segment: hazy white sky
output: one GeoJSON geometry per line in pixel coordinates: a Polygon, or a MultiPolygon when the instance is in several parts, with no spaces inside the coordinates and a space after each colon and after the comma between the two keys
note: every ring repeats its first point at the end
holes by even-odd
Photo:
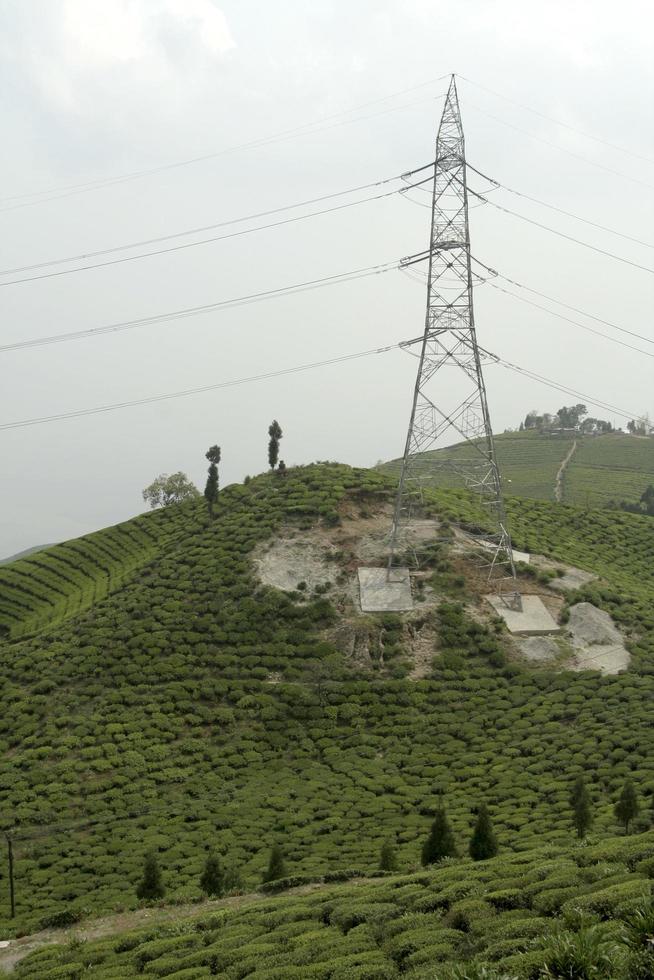
{"type": "MultiPolygon", "coordinates": [[[[524,192],[647,242],[654,242],[653,11],[648,1],[559,0],[357,0],[276,0],[12,0],[0,10],[0,82],[3,144],[0,255],[2,270],[205,225],[398,174],[430,160],[444,82],[437,82],[330,121],[317,131],[94,190],[37,202],[25,195],[142,170],[220,151],[349,109],[454,71],[574,127],[568,130],[462,81],[459,86],[469,160],[474,166],[524,192]],[[575,129],[631,150],[632,156],[588,139],[575,129]]],[[[207,446],[223,446],[222,484],[265,468],[268,423],[276,416],[285,430],[281,453],[288,465],[326,458],[367,465],[402,452],[416,361],[399,352],[290,377],[71,421],[0,431],[3,465],[0,555],[79,534],[127,518],[142,509],[140,490],[162,471],[184,470],[203,487],[207,446]]],[[[1,419],[8,422],[224,381],[396,342],[421,332],[424,312],[423,285],[395,273],[218,313],[55,346],[2,353],[1,419]]],[[[19,285],[0,285],[3,343],[62,333],[215,301],[400,258],[427,245],[429,211],[396,197],[252,235],[123,264],[19,285]]],[[[489,265],[545,293],[654,338],[652,275],[575,246],[486,206],[471,212],[473,251],[489,265]]],[[[483,286],[475,294],[479,341],[506,358],[632,411],[654,413],[652,361],[483,286]]],[[[529,408],[554,409],[569,399],[494,367],[486,376],[494,428],[514,426],[529,408]]],[[[652,250],[497,191],[495,201],[643,265],[654,266],[652,250]]]]}

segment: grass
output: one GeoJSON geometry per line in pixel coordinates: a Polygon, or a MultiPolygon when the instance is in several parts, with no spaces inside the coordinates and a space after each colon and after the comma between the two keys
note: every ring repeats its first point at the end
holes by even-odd
{"type": "Polygon", "coordinates": [[[630,957],[626,924],[635,910],[647,905],[650,898],[654,832],[628,839],[618,838],[590,844],[544,845],[526,853],[507,854],[476,864],[467,859],[449,859],[441,866],[414,873],[320,885],[297,893],[214,905],[159,924],[156,909],[147,927],[94,941],[46,947],[17,964],[16,980],[57,980],[90,976],[97,980],[116,980],[140,975],[179,978],[222,977],[235,980],[250,976],[265,980],[392,980],[406,975],[421,980],[461,976],[461,971],[486,964],[488,977],[539,977],[544,966],[560,962],[562,945],[568,949],[593,930],[594,945],[586,943],[586,956],[598,963],[604,946],[610,948],[610,973],[598,971],[588,975],[618,980],[617,962],[630,957]]]}
{"type": "MultiPolygon", "coordinates": [[[[384,840],[396,839],[400,870],[414,869],[441,791],[460,847],[464,852],[478,802],[486,800],[502,847],[501,861],[526,861],[545,843],[557,855],[572,845],[568,800],[571,782],[583,771],[593,793],[598,841],[617,832],[612,806],[626,776],[633,778],[643,805],[636,830],[646,830],[654,784],[654,735],[650,717],[654,686],[654,521],[636,516],[511,497],[509,506],[516,544],[600,573],[602,580],[578,594],[611,612],[629,638],[633,666],[625,675],[570,674],[505,661],[501,635],[477,626],[462,612],[446,624],[435,622],[441,649],[427,678],[410,682],[404,653],[355,667],[327,638],[340,613],[324,595],[286,595],[257,583],[251,553],[284,526],[328,528],[338,522],[341,503],[366,510],[390,498],[390,483],[383,474],[328,463],[293,469],[285,478],[263,476],[221,492],[216,521],[208,522],[202,504],[190,503],[125,524],[123,532],[103,532],[59,547],[82,557],[79,566],[53,563],[27,571],[49,596],[64,596],[25,615],[33,634],[0,642],[2,711],[0,715],[0,829],[13,828],[18,916],[12,921],[2,908],[2,934],[36,929],[43,918],[71,908],[94,914],[136,907],[135,889],[146,849],[158,852],[171,902],[193,901],[208,848],[239,870],[248,891],[259,886],[272,842],[282,842],[290,873],[314,876],[346,867],[373,871],[384,840]],[[121,566],[118,535],[148,538],[121,566]],[[118,561],[113,579],[96,573],[99,560],[108,568],[110,552],[118,561]],[[85,610],[64,605],[70,595],[84,596],[85,610]],[[162,528],[155,548],[143,528],[162,528]]],[[[484,520],[463,492],[436,490],[428,507],[467,526],[484,520]]],[[[353,936],[336,927],[333,957],[350,956],[353,936]]],[[[143,963],[146,974],[175,975],[180,956],[168,950],[167,973],[143,963]]],[[[395,895],[424,894],[424,884],[407,881],[395,895]]],[[[268,942],[246,921],[243,942],[268,942]]],[[[0,861],[0,894],[7,892],[7,867],[0,861]]],[[[441,939],[451,956],[450,933],[441,939]]]]}

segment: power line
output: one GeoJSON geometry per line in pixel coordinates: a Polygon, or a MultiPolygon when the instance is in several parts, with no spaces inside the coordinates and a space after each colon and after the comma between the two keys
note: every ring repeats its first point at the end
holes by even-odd
{"type": "Polygon", "coordinates": [[[576,244],[615,260],[654,275],[654,268],[645,266],[576,238],[519,213],[507,208],[469,188],[468,192],[477,198],[489,204],[496,209],[549,232],[576,244]]]}
{"type": "Polygon", "coordinates": [[[126,408],[150,404],[216,390],[243,385],[342,363],[398,349],[401,345],[397,343],[385,347],[344,355],[252,376],[148,397],[73,411],[0,424],[0,430],[7,430],[42,424],[109,412],[126,408]]]}
{"type": "Polygon", "coordinates": [[[517,281],[490,267],[473,256],[474,261],[485,269],[493,276],[497,276],[510,284],[556,304],[564,308],[580,314],[603,325],[608,326],[620,332],[638,339],[650,344],[654,344],[654,340],[651,338],[613,323],[613,322],[597,316],[577,307],[573,306],[542,292],[517,281]]]}
{"type": "MultiPolygon", "coordinates": [[[[405,193],[407,187],[402,187],[354,201],[260,225],[226,234],[150,251],[75,267],[71,269],[59,270],[10,280],[0,283],[0,287],[46,279],[116,265],[200,246],[239,237],[253,233],[294,223],[310,218],[338,211],[387,198],[399,194],[405,193]]],[[[425,180],[431,180],[431,176],[425,180]]],[[[408,186],[419,186],[416,184],[408,186]]]]}
{"type": "MultiPolygon", "coordinates": [[[[404,180],[420,172],[433,167],[433,162],[402,174],[390,177],[286,205],[210,224],[152,238],[134,241],[120,245],[26,265],[0,270],[0,276],[9,275],[38,269],[54,265],[94,258],[117,252],[164,242],[177,238],[206,232],[218,228],[271,216],[287,211],[323,202],[328,200],[392,183],[400,179],[404,180]]],[[[410,186],[402,189],[409,190],[410,186]]]]}
{"type": "MultiPolygon", "coordinates": [[[[493,178],[489,177],[468,163],[468,168],[473,171],[481,177],[494,185],[494,188],[503,189],[514,195],[547,208],[565,216],[569,217],[596,228],[641,245],[648,248],[654,248],[653,244],[623,233],[573,213],[509,187],[493,178]]],[[[485,191],[484,194],[490,193],[485,191]]]]}
{"type": "Polygon", "coordinates": [[[576,326],[593,334],[608,340],[611,342],[649,357],[654,357],[654,352],[647,351],[606,334],[547,308],[526,298],[516,294],[491,281],[487,280],[493,288],[503,293],[559,319],[576,326]]]}
{"type": "Polygon", "coordinates": [[[160,255],[165,255],[171,252],[179,252],[185,249],[225,241],[231,238],[239,238],[244,235],[250,235],[258,231],[265,231],[271,228],[277,228],[310,218],[343,210],[386,198],[405,193],[406,187],[400,187],[393,190],[361,198],[357,201],[349,201],[345,204],[338,204],[331,207],[296,215],[290,218],[284,218],[280,221],[271,221],[263,225],[257,225],[253,228],[244,228],[240,231],[233,231],[226,235],[214,235],[210,238],[203,238],[194,242],[186,242],[181,245],[172,245],[167,248],[155,249],[149,252],[140,252],[136,255],[127,255],[117,259],[108,259],[103,262],[93,262],[88,265],[81,265],[71,269],[61,269],[56,272],[45,272],[35,276],[26,276],[19,279],[10,279],[0,283],[0,287],[16,285],[22,283],[70,275],[76,272],[87,272],[92,269],[98,269],[160,255]]]}
{"type": "Polygon", "coordinates": [[[98,327],[84,329],[63,334],[58,334],[0,345],[0,352],[39,347],[124,331],[235,307],[347,282],[362,278],[385,273],[397,267],[397,263],[393,262],[351,270],[347,272],[232,298],[135,319],[116,322],[98,327]]]}
{"type": "Polygon", "coordinates": [[[128,173],[117,177],[100,179],[60,188],[11,196],[0,200],[0,204],[13,201],[20,201],[0,208],[0,212],[9,211],[62,199],[137,179],[146,177],[202,162],[235,152],[251,149],[256,149],[292,139],[324,132],[342,125],[347,125],[395,112],[444,97],[444,93],[417,100],[398,106],[393,106],[372,115],[361,116],[324,126],[319,126],[320,122],[328,121],[370,105],[374,105],[410,91],[432,84],[440,79],[433,79],[385,97],[371,101],[313,122],[304,124],[272,135],[222,149],[211,153],[145,170],[128,173]],[[28,197],[37,198],[34,200],[21,200],[28,197]]]}
{"type": "Polygon", "coordinates": [[[654,190],[654,185],[625,173],[614,169],[582,155],[578,154],[542,137],[536,135],[514,124],[510,123],[472,103],[466,102],[467,105],[498,123],[523,134],[534,140],[551,147],[576,159],[603,171],[648,188],[654,190]]]}
{"type": "Polygon", "coordinates": [[[650,158],[580,130],[574,126],[552,117],[523,103],[519,102],[467,77],[457,73],[457,77],[470,84],[499,98],[546,120],[602,145],[646,162],[654,164],[654,160],[650,158]]]}
{"type": "Polygon", "coordinates": [[[497,357],[497,362],[506,369],[511,370],[554,389],[579,398],[604,410],[613,412],[617,415],[628,420],[634,419],[638,421],[644,419],[636,413],[628,411],[561,384],[520,366],[507,361],[501,357],[497,357]]]}

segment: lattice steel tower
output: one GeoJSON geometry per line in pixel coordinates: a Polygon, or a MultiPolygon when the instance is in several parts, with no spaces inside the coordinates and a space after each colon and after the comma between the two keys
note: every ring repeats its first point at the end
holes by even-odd
{"type": "Polygon", "coordinates": [[[421,259],[428,260],[426,321],[420,349],[418,371],[394,514],[387,579],[392,580],[393,568],[402,563],[397,552],[406,552],[409,529],[420,514],[423,486],[437,476],[439,484],[465,486],[480,495],[490,529],[481,536],[472,553],[488,575],[489,586],[511,605],[520,609],[511,542],[507,523],[475,327],[468,213],[468,198],[464,139],[455,80],[452,76],[437,134],[434,169],[430,247],[424,254],[405,260],[407,265],[421,259]],[[462,444],[446,463],[430,451],[441,447],[443,437],[457,435],[462,444]]]}

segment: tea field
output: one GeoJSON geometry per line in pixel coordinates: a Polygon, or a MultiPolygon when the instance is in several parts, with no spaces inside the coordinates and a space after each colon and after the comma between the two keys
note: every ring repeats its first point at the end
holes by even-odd
{"type": "Polygon", "coordinates": [[[610,434],[581,440],[566,476],[564,487],[564,501],[582,506],[599,507],[611,501],[637,502],[647,486],[654,483],[654,438],[610,434]]]}
{"type": "Polygon", "coordinates": [[[654,863],[654,831],[631,838],[610,838],[599,844],[563,846],[548,845],[475,863],[467,859],[448,859],[438,868],[411,874],[356,878],[353,871],[343,873],[350,881],[295,889],[293,894],[249,897],[235,904],[216,902],[178,920],[92,941],[47,946],[18,963],[14,976],[19,980],[55,980],[90,977],[94,980],[117,980],[136,976],[182,978],[223,977],[230,980],[252,977],[262,980],[391,980],[405,976],[421,980],[447,980],[591,976],[599,980],[645,978],[654,966],[654,953],[646,947],[654,925],[650,901],[654,863]],[[599,958],[598,968],[591,974],[553,972],[560,966],[591,964],[599,958]],[[610,967],[601,968],[609,953],[610,967]]]}
{"type": "MultiPolygon", "coordinates": [[[[223,941],[215,935],[224,920],[197,931],[144,939],[142,972],[154,976],[249,975],[235,972],[227,951],[239,945],[270,946],[272,976],[394,977],[434,927],[444,960],[467,948],[471,957],[484,943],[515,940],[511,949],[489,955],[496,962],[517,952],[527,934],[508,925],[511,919],[549,916],[539,904],[498,906],[481,899],[480,922],[487,914],[506,916],[508,931],[468,941],[451,922],[440,922],[450,907],[428,906],[432,872],[412,878],[438,800],[443,796],[462,854],[480,802],[487,802],[501,848],[491,892],[524,888],[522,861],[555,862],[542,880],[561,875],[561,908],[578,890],[604,879],[607,888],[636,881],[626,900],[644,887],[647,870],[639,862],[651,856],[651,807],[654,793],[654,520],[625,513],[589,510],[515,497],[508,501],[516,545],[568,561],[602,576],[577,595],[610,612],[625,634],[633,661],[627,674],[606,676],[532,667],[507,656],[498,626],[481,624],[455,603],[431,614],[438,642],[429,676],[414,682],[398,616],[369,617],[386,635],[384,659],[371,647],[369,663],[352,663],[329,638],[342,615],[328,588],[285,594],[258,582],[252,558],[281,528],[324,528],[346,523],[345,509],[368,513],[392,498],[392,480],[381,472],[324,463],[290,470],[285,478],[268,474],[222,490],[213,522],[201,503],[189,502],[45,551],[0,570],[14,587],[3,607],[12,633],[0,641],[0,830],[12,831],[16,877],[16,919],[9,918],[6,857],[0,859],[0,927],[3,936],[34,930],[63,909],[87,916],[137,907],[135,891],[146,850],[157,852],[167,886],[167,901],[180,904],[199,898],[199,874],[212,847],[239,874],[245,892],[258,888],[273,843],[281,843],[290,874],[314,877],[355,869],[368,876],[377,868],[383,841],[395,840],[400,873],[406,878],[335,886],[335,902],[352,900],[389,910],[388,941],[397,954],[371,947],[366,917],[343,930],[339,913],[325,918],[312,899],[284,920],[290,898],[223,913],[228,936],[217,973],[201,961],[182,966],[176,944],[191,956],[223,941]],[[565,856],[575,841],[569,818],[569,789],[577,774],[585,774],[594,800],[594,841],[587,847],[650,847],[636,858],[607,855],[575,874],[583,847],[565,856]],[[641,801],[634,837],[610,843],[619,830],[612,807],[627,776],[633,780],[641,801]],[[299,955],[344,957],[341,973],[306,972],[313,960],[294,962],[295,936],[313,931],[299,955]],[[373,967],[360,967],[346,957],[370,956],[373,967]],[[412,924],[423,939],[399,936],[412,924]]],[[[429,508],[470,527],[484,523],[473,503],[462,491],[432,491],[429,508]]],[[[92,976],[129,976],[139,944],[117,952],[105,942],[94,961],[92,976]]],[[[47,959],[60,953],[38,954],[44,961],[20,976],[80,977],[77,951],[65,962],[47,959]]],[[[486,872],[467,864],[435,872],[464,882],[486,872]]]]}
{"type": "MultiPolygon", "coordinates": [[[[562,486],[562,501],[582,507],[598,507],[613,501],[637,502],[648,485],[654,483],[654,438],[636,437],[617,433],[598,436],[577,436],[575,451],[565,471],[562,486]]],[[[495,445],[505,493],[537,499],[554,501],[556,476],[560,466],[573,444],[572,438],[527,431],[495,435],[495,445]]],[[[425,455],[434,457],[446,463],[460,462],[473,455],[474,449],[467,445],[459,444],[425,455]]],[[[460,481],[446,467],[433,482],[442,487],[460,485],[460,481]]],[[[380,469],[391,475],[399,474],[399,460],[380,465],[380,469]]]]}

